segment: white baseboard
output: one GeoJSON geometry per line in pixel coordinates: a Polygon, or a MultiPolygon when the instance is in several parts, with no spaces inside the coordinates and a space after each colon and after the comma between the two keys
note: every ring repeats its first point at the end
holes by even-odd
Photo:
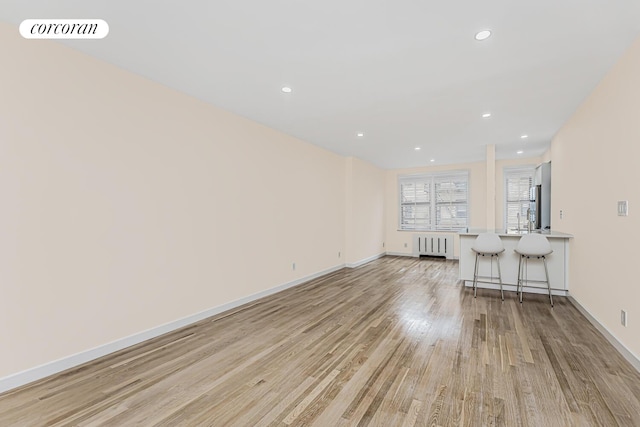
{"type": "Polygon", "coordinates": [[[348,263],[347,262],[346,267],[351,268],[355,268],[380,258],[386,255],[387,254],[383,252],[383,253],[378,254],[359,261],[354,263],[348,263]]]}
{"type": "Polygon", "coordinates": [[[410,257],[415,257],[412,253],[408,253],[392,252],[386,252],[386,255],[393,256],[410,257]]]}
{"type": "MultiPolygon", "coordinates": [[[[410,253],[390,252],[386,252],[385,256],[386,255],[392,256],[409,257],[416,257],[414,258],[420,257],[410,253]]],[[[459,260],[459,256],[452,256],[451,258],[447,258],[447,260],[459,260]]]]}
{"type": "Polygon", "coordinates": [[[639,373],[640,371],[640,358],[628,349],[603,325],[585,308],[576,300],[573,296],[569,295],[568,299],[587,319],[616,349],[639,373]]]}
{"type": "Polygon", "coordinates": [[[207,318],[295,286],[344,268],[342,264],[269,289],[248,296],[174,321],[132,335],[100,346],[13,374],[0,379],[0,393],[5,392],[30,383],[78,366],[104,356],[173,331],[207,318]]]}

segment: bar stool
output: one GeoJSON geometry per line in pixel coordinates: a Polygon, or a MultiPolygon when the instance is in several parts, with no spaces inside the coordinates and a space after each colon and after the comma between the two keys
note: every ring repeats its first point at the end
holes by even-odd
{"type": "Polygon", "coordinates": [[[548,288],[551,305],[553,308],[553,301],[549,279],[548,270],[546,260],[546,256],[552,253],[553,251],[549,242],[545,236],[538,234],[528,234],[521,237],[514,251],[520,255],[518,270],[517,292],[519,292],[520,302],[522,304],[523,294],[523,290],[525,283],[533,282],[538,283],[546,283],[548,288]],[[528,280],[528,260],[532,258],[542,259],[545,272],[546,281],[538,280],[528,280]]]}
{"type": "Polygon", "coordinates": [[[476,256],[475,262],[473,287],[474,291],[474,298],[476,297],[477,285],[478,282],[495,284],[494,280],[497,279],[500,286],[502,300],[504,301],[503,285],[502,283],[500,267],[499,254],[505,251],[502,241],[499,236],[493,233],[480,233],[477,237],[471,249],[475,252],[476,256]],[[479,257],[490,256],[491,267],[493,258],[495,255],[497,261],[498,273],[498,277],[490,276],[479,276],[478,273],[479,257]],[[489,281],[477,280],[480,278],[491,280],[489,281]]]}

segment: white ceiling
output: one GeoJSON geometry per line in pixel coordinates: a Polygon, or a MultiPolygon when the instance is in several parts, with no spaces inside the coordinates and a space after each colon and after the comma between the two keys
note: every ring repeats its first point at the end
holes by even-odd
{"type": "Polygon", "coordinates": [[[432,157],[437,164],[484,160],[486,144],[495,144],[497,158],[515,158],[520,148],[526,157],[541,155],[548,147],[552,137],[640,33],[640,0],[472,0],[450,1],[416,0],[324,0],[315,2],[299,0],[190,0],[177,2],[153,0],[0,0],[0,20],[16,24],[27,18],[102,18],[110,24],[110,34],[103,40],[64,41],[69,46],[220,107],[343,155],[355,156],[387,169],[427,165],[432,157]],[[474,41],[474,33],[487,28],[493,31],[492,37],[482,42],[474,41]],[[284,85],[293,87],[291,95],[280,92],[284,85]],[[489,110],[493,116],[487,120],[480,116],[489,110]]]}

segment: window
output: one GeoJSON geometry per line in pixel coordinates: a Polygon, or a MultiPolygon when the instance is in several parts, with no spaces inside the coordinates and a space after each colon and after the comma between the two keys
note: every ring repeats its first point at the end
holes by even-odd
{"type": "Polygon", "coordinates": [[[459,230],[467,227],[468,211],[468,171],[463,171],[440,174],[399,176],[400,210],[400,230],[459,230]]]}
{"type": "Polygon", "coordinates": [[[534,166],[525,166],[527,167],[509,168],[504,168],[505,190],[505,228],[508,230],[516,230],[520,228],[526,228],[526,220],[527,210],[530,206],[529,195],[529,190],[533,183],[533,179],[535,171],[534,166]],[[520,226],[517,222],[520,221],[520,226]]]}

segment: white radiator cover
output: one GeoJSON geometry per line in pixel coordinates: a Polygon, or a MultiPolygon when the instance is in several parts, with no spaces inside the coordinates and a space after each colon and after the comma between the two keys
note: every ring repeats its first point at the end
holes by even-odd
{"type": "Polygon", "coordinates": [[[453,256],[453,234],[415,234],[413,237],[413,255],[416,256],[424,255],[431,256],[442,256],[452,260],[453,256]]]}

